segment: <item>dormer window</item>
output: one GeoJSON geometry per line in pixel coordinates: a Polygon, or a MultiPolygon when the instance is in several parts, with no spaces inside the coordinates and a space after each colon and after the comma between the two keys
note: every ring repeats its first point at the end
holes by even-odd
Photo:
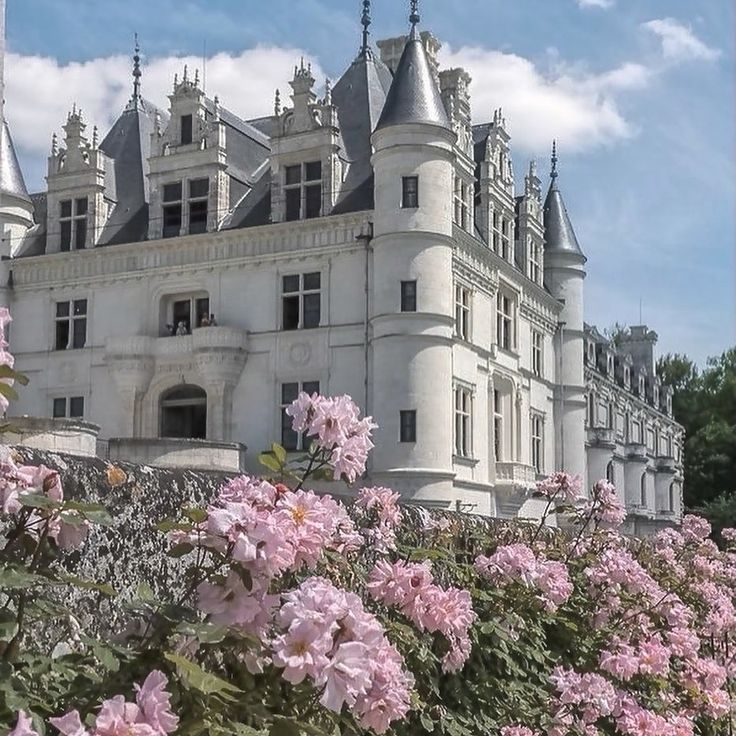
{"type": "Polygon", "coordinates": [[[653,387],[653,404],[655,408],[659,409],[659,387],[655,384],[653,387]]]}
{"type": "Polygon", "coordinates": [[[176,183],[165,184],[163,188],[163,238],[180,236],[182,221],[182,182],[174,182],[176,183]]]}
{"type": "Polygon", "coordinates": [[[612,355],[608,353],[607,358],[607,374],[612,377],[614,370],[614,359],[612,355]]]}
{"type": "Polygon", "coordinates": [[[86,248],[88,199],[84,197],[71,200],[61,200],[60,205],[60,226],[61,234],[60,251],[80,250],[86,248]]]}
{"type": "Polygon", "coordinates": [[[595,366],[595,346],[592,341],[588,343],[588,363],[595,366]]]}
{"type": "Polygon", "coordinates": [[[284,189],[286,206],[285,217],[287,221],[316,218],[321,215],[322,203],[322,165],[320,160],[292,166],[286,166],[285,171],[284,189]]]}
{"type": "Polygon", "coordinates": [[[644,398],[645,394],[645,376],[642,374],[640,374],[638,384],[638,393],[640,398],[644,398]]]}
{"type": "Polygon", "coordinates": [[[207,231],[209,187],[209,180],[206,178],[191,180],[189,184],[189,234],[203,233],[207,231]]]}
{"type": "Polygon", "coordinates": [[[672,395],[668,393],[667,397],[666,398],[666,408],[667,414],[671,416],[672,414],[672,395]]]}
{"type": "Polygon", "coordinates": [[[181,128],[181,145],[187,145],[193,143],[193,115],[189,114],[181,116],[180,124],[181,128]]]}
{"type": "Polygon", "coordinates": [[[623,370],[623,377],[624,387],[628,389],[630,386],[630,368],[626,365],[623,370]]]}

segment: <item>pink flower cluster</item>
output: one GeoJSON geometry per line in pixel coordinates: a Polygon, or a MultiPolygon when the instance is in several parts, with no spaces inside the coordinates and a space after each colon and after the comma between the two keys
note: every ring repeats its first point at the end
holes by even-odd
{"type": "Polygon", "coordinates": [[[372,431],[378,426],[373,423],[371,416],[360,419],[358,407],[349,396],[326,397],[315,394],[311,396],[302,392],[286,410],[287,414],[293,418],[293,431],[312,437],[319,448],[329,455],[329,461],[334,470],[335,479],[345,478],[349,482],[353,482],[364,473],[368,454],[374,445],[371,440],[372,431]]]}
{"type": "Polygon", "coordinates": [[[393,721],[403,718],[409,710],[413,676],[405,669],[402,657],[386,637],[382,627],[375,617],[366,611],[358,595],[338,589],[324,578],[312,577],[284,596],[285,603],[278,614],[278,623],[283,631],[272,643],[274,665],[283,668],[283,678],[296,685],[308,677],[322,691],[321,704],[337,714],[346,705],[354,712],[362,726],[383,734],[393,721]]]}
{"type": "Polygon", "coordinates": [[[582,511],[583,516],[592,517],[595,521],[604,523],[616,528],[622,525],[626,518],[627,512],[624,503],[617,497],[615,486],[606,480],[599,480],[593,487],[592,496],[586,503],[582,511]]]}
{"type": "MultiPolygon", "coordinates": [[[[218,623],[242,627],[245,631],[260,637],[264,636],[279,598],[268,594],[269,581],[289,571],[293,572],[305,567],[313,569],[328,549],[344,552],[357,550],[363,541],[343,506],[329,496],[318,496],[310,491],[295,491],[247,476],[242,476],[231,481],[223,487],[215,504],[208,508],[206,520],[192,533],[185,534],[185,540],[195,543],[199,540],[202,545],[227,556],[236,565],[225,580],[201,583],[198,589],[200,609],[218,623]],[[250,572],[251,587],[246,587],[240,573],[241,568],[250,572]]],[[[180,541],[183,535],[175,534],[175,540],[180,541]]]]}
{"type": "Polygon", "coordinates": [[[622,681],[628,681],[638,674],[665,677],[669,674],[671,654],[670,650],[663,642],[660,634],[654,634],[636,645],[629,644],[619,638],[615,638],[611,647],[602,651],[600,655],[600,668],[622,681]]]}
{"type": "Polygon", "coordinates": [[[569,574],[568,568],[564,563],[547,559],[542,556],[537,556],[528,545],[522,543],[500,546],[490,557],[479,555],[475,561],[475,567],[482,576],[501,585],[516,582],[530,589],[540,590],[539,598],[546,610],[553,612],[568,600],[574,589],[569,574]]]}
{"type": "Polygon", "coordinates": [[[535,736],[534,732],[530,728],[516,725],[517,726],[505,726],[501,728],[501,736],[535,736]]]}
{"type": "Polygon", "coordinates": [[[79,712],[74,710],[61,717],[49,719],[51,723],[64,736],[164,736],[175,731],[178,724],[178,718],[170,709],[170,695],[166,690],[168,680],[162,672],[155,670],[148,675],[142,686],[136,686],[136,702],[127,702],[122,694],[103,702],[91,731],[82,725],[79,712]]]}
{"type": "Polygon", "coordinates": [[[395,533],[402,520],[402,514],[399,504],[400,495],[390,489],[381,487],[369,487],[360,489],[356,502],[356,507],[373,522],[362,529],[369,549],[384,554],[396,548],[396,540],[395,533]]]}
{"type": "Polygon", "coordinates": [[[582,490],[582,478],[578,475],[571,475],[566,472],[558,471],[537,483],[537,491],[549,499],[562,503],[574,503],[580,497],[582,490]]]}
{"type": "MultiPolygon", "coordinates": [[[[59,473],[44,466],[28,466],[16,464],[8,447],[0,447],[0,514],[17,515],[24,507],[22,500],[25,495],[42,495],[59,505],[64,501],[64,495],[59,473]]],[[[67,550],[81,546],[88,534],[89,522],[74,510],[46,510],[39,508],[33,508],[25,522],[26,531],[37,538],[48,525],[47,535],[56,542],[59,548],[67,550]]]]}
{"type": "MultiPolygon", "coordinates": [[[[9,344],[5,336],[5,331],[7,327],[12,320],[9,310],[5,307],[0,307],[0,365],[4,365],[13,368],[15,361],[14,357],[8,350],[9,344]]],[[[0,412],[5,413],[9,406],[9,401],[4,395],[0,394],[0,412]]],[[[0,380],[8,385],[13,385],[13,380],[9,378],[4,378],[0,380]]]]}
{"type": "Polygon", "coordinates": [[[450,673],[461,670],[471,653],[470,629],[476,618],[470,594],[466,591],[453,587],[444,589],[434,583],[429,561],[421,564],[398,561],[393,564],[381,559],[371,571],[366,588],[373,598],[390,606],[396,606],[418,627],[431,633],[439,632],[447,639],[450,648],[443,660],[443,671],[450,673]]]}

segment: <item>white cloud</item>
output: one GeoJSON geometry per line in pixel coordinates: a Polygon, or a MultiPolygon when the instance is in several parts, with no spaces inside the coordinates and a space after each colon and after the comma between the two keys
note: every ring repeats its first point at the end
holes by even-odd
{"type": "MultiPolygon", "coordinates": [[[[6,60],[6,109],[16,145],[28,153],[36,156],[48,154],[52,132],[59,132],[73,103],[82,108],[87,126],[99,125],[101,138],[123,109],[132,92],[131,60],[121,56],[94,59],[83,63],[59,64],[54,58],[9,54],[6,60]]],[[[242,117],[251,118],[269,114],[273,111],[274,89],[280,88],[283,100],[287,103],[290,90],[288,80],[292,78],[293,68],[302,56],[312,63],[318,87],[322,86],[324,75],[317,62],[295,48],[255,47],[238,55],[218,54],[207,60],[207,92],[209,96],[219,95],[223,105],[242,117]]],[[[174,74],[181,74],[186,63],[192,75],[195,68],[202,68],[202,60],[194,57],[166,57],[152,60],[145,65],[142,83],[144,96],[164,109],[168,108],[167,95],[171,92],[174,74]]],[[[31,180],[35,172],[28,172],[31,180]]]]}
{"type": "Polygon", "coordinates": [[[643,23],[642,27],[659,38],[664,58],[672,61],[695,60],[713,60],[719,57],[721,53],[719,49],[711,48],[698,38],[689,27],[672,18],[656,19],[643,23]]]}
{"type": "Polygon", "coordinates": [[[576,0],[577,4],[582,8],[599,8],[606,9],[611,7],[615,4],[615,0],[576,0]]]}
{"type": "Polygon", "coordinates": [[[582,69],[558,64],[548,73],[543,73],[530,61],[518,55],[475,47],[464,47],[457,50],[446,48],[440,55],[443,67],[463,66],[473,77],[471,93],[474,116],[477,122],[490,120],[493,108],[502,106],[509,125],[515,148],[530,153],[547,152],[552,138],[558,138],[566,150],[586,150],[634,135],[636,129],[621,113],[618,101],[620,94],[646,87],[653,72],[640,64],[628,63],[599,75],[582,69]]]}

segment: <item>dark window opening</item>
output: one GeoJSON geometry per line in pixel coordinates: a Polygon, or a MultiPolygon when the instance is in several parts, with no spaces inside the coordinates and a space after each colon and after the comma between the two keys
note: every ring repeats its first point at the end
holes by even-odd
{"type": "Polygon", "coordinates": [[[282,326],[284,330],[306,329],[319,327],[321,319],[321,275],[319,271],[306,274],[284,276],[282,280],[282,326]]]}
{"type": "Polygon", "coordinates": [[[181,231],[182,211],[181,203],[176,205],[168,205],[163,208],[163,237],[175,237],[179,235],[181,231]]]}
{"type": "Polygon", "coordinates": [[[75,245],[75,249],[80,250],[84,249],[86,247],[87,229],[87,223],[86,219],[81,219],[76,222],[75,245]]]}
{"type": "Polygon", "coordinates": [[[286,413],[286,409],[298,396],[301,390],[310,395],[320,392],[320,385],[318,381],[300,383],[294,382],[282,384],[281,389],[281,445],[286,449],[290,451],[302,450],[307,448],[309,444],[309,440],[305,434],[300,435],[292,429],[292,425],[293,419],[286,413]]]}
{"type": "Polygon", "coordinates": [[[66,418],[66,398],[57,398],[53,400],[53,418],[66,418]]]}
{"type": "Polygon", "coordinates": [[[416,442],[416,410],[404,410],[400,412],[400,442],[405,443],[412,443],[416,442]]]}
{"type": "Polygon", "coordinates": [[[285,185],[293,185],[301,183],[301,165],[297,165],[295,166],[290,166],[286,167],[285,172],[285,185]]]}
{"type": "Polygon", "coordinates": [[[191,115],[185,115],[181,117],[181,144],[184,145],[191,144],[193,140],[193,116],[191,115]]]}
{"type": "Polygon", "coordinates": [[[286,206],[285,219],[288,221],[300,220],[301,204],[301,188],[295,188],[286,190],[286,206]]]}
{"type": "Polygon", "coordinates": [[[61,232],[60,249],[65,252],[70,251],[71,247],[72,231],[72,226],[71,219],[67,221],[61,221],[61,232]]]}
{"type": "Polygon", "coordinates": [[[196,201],[190,202],[189,225],[189,234],[199,234],[207,231],[208,208],[206,199],[205,201],[196,201]]]}
{"type": "Polygon", "coordinates": [[[417,281],[401,281],[401,312],[417,312],[417,281]]]}
{"type": "Polygon", "coordinates": [[[418,208],[418,176],[408,176],[402,178],[402,208],[418,208]]]}
{"type": "Polygon", "coordinates": [[[316,185],[311,185],[306,187],[305,205],[306,209],[305,216],[308,219],[319,217],[321,213],[322,195],[322,188],[320,183],[316,185]]]}
{"type": "Polygon", "coordinates": [[[80,349],[84,347],[86,343],[87,313],[87,299],[78,299],[71,302],[60,302],[56,304],[54,348],[57,350],[80,349]]]}
{"type": "Polygon", "coordinates": [[[69,401],[69,414],[70,418],[79,418],[83,417],[84,413],[84,397],[72,397],[69,401]]]}
{"type": "Polygon", "coordinates": [[[188,299],[174,302],[173,309],[173,322],[175,330],[179,329],[180,326],[183,325],[188,335],[191,331],[192,324],[191,315],[191,300],[188,299]]]}
{"type": "Polygon", "coordinates": [[[198,298],[195,302],[196,313],[198,322],[197,323],[198,326],[204,326],[205,321],[209,327],[210,310],[209,309],[209,298],[198,298]]]}
{"type": "Polygon", "coordinates": [[[305,165],[305,180],[308,182],[321,180],[322,176],[322,165],[321,161],[316,161],[314,162],[307,162],[305,165]]]}
{"type": "Polygon", "coordinates": [[[161,437],[183,439],[205,439],[207,432],[207,397],[205,391],[199,387],[186,385],[172,389],[161,397],[161,437]]]}
{"type": "Polygon", "coordinates": [[[65,200],[60,202],[60,216],[63,218],[72,216],[72,200],[65,200]]]}

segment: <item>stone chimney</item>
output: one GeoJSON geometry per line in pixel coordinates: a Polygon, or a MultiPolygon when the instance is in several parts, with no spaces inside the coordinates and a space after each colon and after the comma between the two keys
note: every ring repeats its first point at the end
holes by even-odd
{"type": "Polygon", "coordinates": [[[644,368],[648,376],[653,376],[655,372],[654,349],[658,339],[658,335],[654,331],[649,329],[646,325],[640,325],[636,326],[631,326],[618,340],[618,347],[621,352],[631,354],[634,366],[638,369],[644,368]]]}

